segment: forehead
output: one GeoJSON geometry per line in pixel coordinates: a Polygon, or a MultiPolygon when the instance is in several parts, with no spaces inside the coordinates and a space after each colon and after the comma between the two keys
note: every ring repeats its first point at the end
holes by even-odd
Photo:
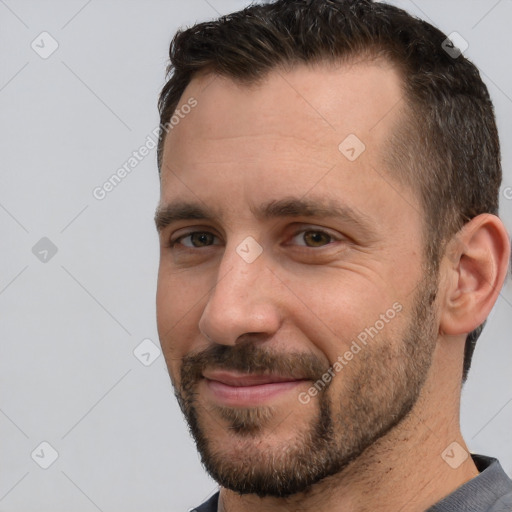
{"type": "MultiPolygon", "coordinates": [[[[341,193],[348,196],[375,194],[385,192],[390,178],[383,167],[384,155],[389,150],[387,142],[406,105],[399,72],[384,60],[336,64],[301,65],[289,70],[275,69],[254,85],[241,84],[222,76],[207,74],[194,78],[185,90],[177,109],[181,119],[170,131],[165,140],[162,170],[162,202],[169,202],[182,195],[193,196],[200,200],[214,202],[219,193],[231,193],[248,198],[246,202],[254,204],[290,195],[301,196],[312,190],[334,198],[341,193]],[[181,108],[192,99],[198,103],[193,109],[181,108]]],[[[400,183],[394,183],[390,194],[411,195],[400,183]]]]}
{"type": "Polygon", "coordinates": [[[385,132],[396,118],[402,106],[403,90],[399,72],[387,61],[376,58],[359,62],[331,63],[323,62],[307,65],[298,65],[290,70],[276,69],[269,72],[256,83],[240,83],[223,76],[212,74],[203,74],[192,79],[180,99],[177,111],[192,97],[197,98],[199,108],[195,108],[187,117],[201,121],[190,128],[190,123],[181,123],[172,130],[172,135],[179,136],[211,137],[212,131],[222,129],[223,135],[236,137],[262,129],[283,128],[292,136],[300,136],[307,141],[314,140],[315,128],[320,129],[319,136],[325,136],[324,129],[329,128],[341,136],[349,130],[358,131],[369,143],[381,133],[385,132]]]}
{"type": "Polygon", "coordinates": [[[296,146],[330,152],[338,151],[338,144],[351,134],[355,134],[373,154],[386,139],[404,105],[402,82],[396,69],[388,62],[381,59],[374,59],[370,61],[341,63],[318,63],[314,65],[300,65],[288,71],[277,69],[271,71],[256,84],[241,84],[223,76],[212,74],[204,74],[192,79],[182,96],[174,119],[178,124],[171,126],[171,132],[167,135],[164,153],[169,165],[177,155],[192,161],[202,147],[184,144],[193,141],[197,143],[223,139],[223,149],[229,149],[230,145],[240,150],[237,140],[245,137],[259,136],[263,145],[275,138],[288,138],[287,145],[291,150],[300,149],[296,146]],[[187,105],[193,97],[197,101],[197,105],[191,112],[187,105]],[[186,118],[181,112],[185,105],[186,118]]]}

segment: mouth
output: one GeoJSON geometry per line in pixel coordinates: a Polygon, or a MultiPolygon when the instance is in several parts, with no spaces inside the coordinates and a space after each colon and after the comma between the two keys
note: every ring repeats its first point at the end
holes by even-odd
{"type": "Polygon", "coordinates": [[[266,404],[280,396],[297,388],[309,380],[289,376],[266,374],[246,374],[222,370],[212,370],[203,372],[204,381],[209,394],[213,400],[221,405],[227,406],[248,407],[266,404]]]}

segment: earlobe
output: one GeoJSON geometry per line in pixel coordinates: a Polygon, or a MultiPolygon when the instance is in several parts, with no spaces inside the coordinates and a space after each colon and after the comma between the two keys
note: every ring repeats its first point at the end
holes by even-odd
{"type": "Polygon", "coordinates": [[[469,333],[485,321],[496,301],[507,274],[510,252],[510,241],[506,230],[502,222],[497,216],[490,214],[481,214],[470,221],[454,236],[447,246],[441,269],[444,274],[443,282],[445,286],[440,315],[440,331],[448,335],[456,335],[469,333]]]}

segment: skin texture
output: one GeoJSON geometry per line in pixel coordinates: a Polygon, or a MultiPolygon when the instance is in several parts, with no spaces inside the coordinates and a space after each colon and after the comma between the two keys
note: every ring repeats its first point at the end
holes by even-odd
{"type": "Polygon", "coordinates": [[[157,300],[159,336],[177,397],[191,426],[207,469],[222,483],[220,505],[223,511],[284,510],[424,510],[478,473],[470,457],[453,470],[440,455],[453,441],[465,448],[458,423],[464,336],[484,320],[495,302],[506,272],[509,242],[499,218],[484,214],[472,220],[449,243],[437,276],[428,275],[423,257],[424,214],[413,192],[400,184],[382,164],[390,132],[404,113],[400,77],[388,64],[374,61],[333,66],[324,64],[273,71],[258,86],[239,85],[224,77],[205,75],[192,79],[180,103],[193,96],[199,103],[166,137],[161,178],[161,198],[157,216],[161,245],[157,300]],[[225,384],[214,386],[221,370],[234,380],[243,375],[277,374],[292,384],[276,393],[256,398],[231,382],[228,395],[225,384]],[[349,161],[337,147],[350,134],[356,134],[366,147],[357,159],[349,161]],[[377,332],[356,354],[352,343],[372,325],[377,332]],[[329,385],[315,395],[307,390],[331,368],[329,385]],[[203,210],[204,215],[184,211],[184,203],[203,210]],[[263,250],[250,264],[241,256],[263,250]],[[309,210],[297,211],[297,200],[307,201],[309,210]],[[344,211],[344,215],[331,216],[333,203],[344,211]],[[332,367],[341,355],[345,362],[340,371],[332,367]],[[382,319],[395,303],[395,316],[382,319]]]}

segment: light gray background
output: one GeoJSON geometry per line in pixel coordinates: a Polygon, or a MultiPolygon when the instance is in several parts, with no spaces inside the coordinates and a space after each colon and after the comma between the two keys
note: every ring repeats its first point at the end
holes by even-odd
{"type": "MultiPolygon", "coordinates": [[[[247,2],[239,0],[61,1],[0,0],[0,128],[1,132],[0,241],[0,510],[5,512],[184,511],[206,499],[217,487],[204,473],[175,402],[162,356],[146,367],[132,352],[146,338],[158,345],[154,301],[159,248],[152,218],[158,195],[155,149],[101,202],[91,192],[109,178],[143,143],[158,123],[156,100],[163,82],[169,41],[176,28],[242,8],[247,2]],[[45,30],[60,44],[50,58],[42,59],[30,45],[45,30]],[[54,243],[59,251],[45,263],[36,258],[31,249],[44,236],[54,243]],[[52,455],[48,448],[38,446],[46,440],[60,455],[47,470],[38,466],[52,455]]],[[[512,76],[510,64],[512,0],[488,1],[403,0],[395,3],[436,24],[447,33],[457,31],[470,43],[466,53],[480,67],[495,103],[503,148],[504,178],[501,213],[510,232],[512,225],[512,190],[511,162],[512,76]]],[[[512,474],[512,392],[510,328],[512,288],[506,284],[476,350],[474,364],[463,395],[462,428],[472,451],[499,456],[506,471],[512,474]]]]}

